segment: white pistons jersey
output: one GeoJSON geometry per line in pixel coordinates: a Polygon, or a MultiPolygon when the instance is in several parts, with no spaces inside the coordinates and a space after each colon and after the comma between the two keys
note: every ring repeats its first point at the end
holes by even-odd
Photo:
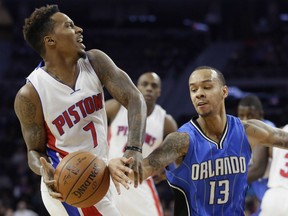
{"type": "Polygon", "coordinates": [[[102,85],[91,65],[88,58],[78,60],[78,66],[80,70],[75,86],[75,90],[66,85],[58,81],[46,72],[40,67],[36,68],[29,76],[27,80],[32,83],[40,98],[47,130],[48,141],[47,139],[48,154],[52,159],[53,163],[57,161],[53,152],[57,152],[62,157],[68,153],[80,150],[93,152],[107,162],[108,151],[107,138],[107,118],[104,105],[104,95],[102,85]]]}
{"type": "MultiPolygon", "coordinates": [[[[165,120],[166,112],[162,107],[156,104],[154,109],[152,113],[147,117],[146,128],[146,133],[144,142],[142,152],[144,158],[148,156],[151,152],[159,146],[163,140],[164,132],[164,124],[165,120]]],[[[112,122],[109,127],[109,148],[110,146],[109,153],[109,158],[121,157],[124,153],[124,149],[127,143],[128,131],[128,115],[127,111],[125,107],[121,106],[115,118],[112,122]]]]}
{"type": "MultiPolygon", "coordinates": [[[[107,117],[105,109],[103,86],[87,58],[85,59],[79,59],[77,64],[79,72],[74,89],[56,80],[39,66],[28,76],[27,81],[33,85],[37,92],[41,102],[45,123],[47,139],[47,152],[52,164],[55,168],[63,157],[69,153],[77,151],[90,151],[96,155],[107,163],[108,157],[107,128],[107,117]]],[[[103,199],[94,206],[82,209],[71,206],[66,203],[53,198],[49,194],[46,186],[42,179],[41,188],[42,200],[49,214],[53,216],[62,215],[87,216],[92,215],[99,216],[103,215],[108,216],[120,215],[111,197],[110,189],[103,199]]]]}
{"type": "MultiPolygon", "coordinates": [[[[273,156],[268,183],[268,187],[270,188],[275,187],[282,187],[287,189],[288,191],[288,150],[286,149],[284,149],[273,147],[273,152],[272,156],[273,156]]],[[[288,132],[288,125],[287,125],[282,129],[288,132]]]]}
{"type": "MultiPolygon", "coordinates": [[[[288,210],[288,150],[279,148],[273,147],[273,154],[268,183],[268,189],[265,193],[261,205],[261,209],[260,216],[269,216],[273,215],[278,216],[287,216],[288,210]]],[[[282,129],[288,132],[288,124],[282,129]]]]}
{"type": "MultiPolygon", "coordinates": [[[[152,178],[147,178],[149,179],[143,181],[141,185],[136,188],[131,184],[129,191],[120,185],[121,189],[121,195],[115,194],[114,198],[117,207],[122,215],[129,216],[162,216],[163,212],[161,204],[154,182],[152,178]],[[130,203],[133,201],[133,204],[130,203]]],[[[160,145],[163,140],[164,132],[164,128],[166,112],[160,105],[156,105],[152,113],[147,117],[146,128],[146,134],[144,143],[142,151],[143,157],[147,157],[150,153],[160,145]]],[[[128,120],[127,111],[122,105],[115,118],[112,122],[109,127],[109,159],[123,156],[124,150],[127,143],[128,129],[128,120]]]]}

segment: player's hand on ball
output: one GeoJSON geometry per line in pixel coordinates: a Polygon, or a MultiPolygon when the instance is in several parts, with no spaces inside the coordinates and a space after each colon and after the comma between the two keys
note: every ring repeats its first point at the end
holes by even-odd
{"type": "Polygon", "coordinates": [[[124,154],[124,157],[128,158],[133,157],[133,162],[127,166],[129,166],[129,168],[133,169],[134,177],[134,187],[137,188],[139,183],[141,184],[143,180],[143,171],[142,162],[143,158],[142,153],[138,151],[130,150],[127,149],[124,154]]]}
{"type": "Polygon", "coordinates": [[[128,159],[124,157],[119,158],[111,159],[108,164],[108,166],[112,180],[115,186],[118,193],[119,194],[121,194],[120,185],[121,184],[127,189],[129,189],[129,184],[131,184],[131,180],[128,176],[132,174],[133,174],[133,170],[126,166],[133,162],[133,158],[131,157],[128,159]]]}
{"type": "Polygon", "coordinates": [[[43,180],[46,185],[48,189],[50,196],[61,201],[62,201],[62,195],[56,191],[55,190],[55,185],[54,174],[55,170],[53,166],[49,163],[48,163],[44,157],[42,157],[41,156],[40,161],[42,165],[41,174],[43,176],[43,180]]]}

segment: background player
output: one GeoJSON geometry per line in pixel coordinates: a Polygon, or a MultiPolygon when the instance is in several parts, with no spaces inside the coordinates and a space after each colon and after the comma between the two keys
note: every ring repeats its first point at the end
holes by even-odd
{"type": "MultiPolygon", "coordinates": [[[[161,79],[155,72],[146,72],[140,76],[137,83],[137,87],[144,96],[147,106],[147,112],[146,135],[142,151],[143,157],[147,157],[150,153],[160,145],[166,135],[177,130],[177,124],[171,115],[167,114],[165,110],[160,105],[156,104],[157,99],[161,96],[161,79]]],[[[148,178],[139,185],[138,188],[131,188],[128,190],[121,190],[121,196],[115,196],[116,205],[122,215],[129,216],[150,216],[163,215],[163,212],[157,191],[152,178],[148,178]],[[131,200],[133,200],[133,205],[131,205],[131,200]]],[[[109,126],[109,158],[121,157],[127,144],[128,130],[127,109],[114,99],[106,101],[106,108],[109,126]]]]}
{"type": "MultiPolygon", "coordinates": [[[[190,76],[189,83],[190,97],[198,115],[179,128],[177,132],[170,133],[164,140],[162,144],[143,160],[144,172],[144,177],[156,174],[160,170],[169,165],[166,170],[167,179],[171,187],[175,189],[175,210],[174,215],[191,215],[195,216],[210,215],[224,216],[237,215],[244,216],[245,194],[247,186],[247,178],[248,166],[251,156],[251,145],[260,145],[275,146],[284,148],[288,148],[288,133],[280,129],[272,127],[258,120],[253,119],[241,122],[239,118],[226,114],[225,107],[225,99],[228,95],[228,88],[225,84],[224,76],[216,69],[204,66],[196,68],[190,76]],[[178,163],[173,163],[176,159],[178,163]]],[[[129,163],[128,159],[122,158],[109,161],[109,166],[119,166],[119,163],[113,164],[121,159],[123,168],[125,163],[129,163]]],[[[119,185],[115,184],[119,190],[119,185]]]]}
{"type": "MultiPolygon", "coordinates": [[[[253,202],[254,205],[256,205],[256,211],[251,215],[258,215],[260,210],[260,205],[265,192],[268,188],[267,184],[271,161],[271,159],[269,156],[269,147],[258,145],[253,148],[252,153],[252,159],[249,165],[248,170],[248,182],[250,185],[246,199],[246,202],[251,200],[254,201],[254,194],[256,197],[256,203],[253,202]]],[[[274,127],[275,127],[274,123],[264,118],[264,111],[260,99],[256,95],[250,94],[241,99],[238,105],[238,116],[241,120],[256,119],[260,120],[274,127]]],[[[248,203],[245,204],[248,206],[248,203]]]]}
{"type": "MultiPolygon", "coordinates": [[[[27,78],[27,82],[19,91],[15,99],[15,111],[20,121],[22,131],[27,148],[29,166],[33,172],[44,177],[44,183],[41,187],[43,201],[50,215],[120,215],[112,202],[110,192],[98,203],[90,208],[78,209],[59,201],[61,194],[54,192],[54,169],[62,158],[69,153],[80,150],[92,152],[102,159],[107,162],[108,153],[107,134],[107,120],[104,102],[103,86],[105,86],[112,96],[128,109],[129,134],[128,141],[129,148],[125,152],[125,156],[134,158],[131,165],[136,175],[135,186],[142,181],[142,153],[133,149],[141,149],[144,137],[147,110],[145,101],[142,95],[125,72],[118,68],[106,54],[99,50],[94,49],[86,52],[83,42],[83,30],[79,27],[65,14],[60,12],[56,5],[48,5],[35,10],[30,17],[25,20],[23,31],[26,42],[42,57],[43,61],[27,78]],[[41,169],[41,162],[44,168],[41,169]]],[[[123,181],[117,175],[115,179],[127,186],[127,182],[123,181]]],[[[116,170],[120,177],[126,175],[120,170],[116,170]]]]}
{"type": "MultiPolygon", "coordinates": [[[[270,170],[268,184],[268,189],[264,195],[261,205],[261,209],[260,216],[286,216],[288,211],[288,149],[283,149],[272,147],[272,157],[273,157],[270,170]]],[[[282,129],[288,132],[288,124],[282,129]]]]}

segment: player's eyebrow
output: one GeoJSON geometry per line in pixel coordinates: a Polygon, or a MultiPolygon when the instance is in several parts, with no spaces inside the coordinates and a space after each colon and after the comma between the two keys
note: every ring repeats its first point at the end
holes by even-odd
{"type": "MultiPolygon", "coordinates": [[[[213,81],[211,79],[207,79],[207,80],[200,81],[200,83],[209,83],[213,81]]],[[[189,85],[189,86],[194,85],[197,83],[190,82],[189,85]]]]}

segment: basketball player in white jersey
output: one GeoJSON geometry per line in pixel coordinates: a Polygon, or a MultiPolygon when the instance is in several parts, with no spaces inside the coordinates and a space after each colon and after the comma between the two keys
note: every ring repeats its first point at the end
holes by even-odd
{"type": "MultiPolygon", "coordinates": [[[[167,114],[165,110],[159,105],[156,102],[161,93],[161,81],[159,76],[153,72],[146,72],[139,77],[137,84],[138,88],[145,98],[147,106],[147,112],[146,135],[142,150],[143,157],[147,157],[152,151],[160,145],[166,135],[177,130],[177,124],[171,115],[167,114]]],[[[129,216],[162,216],[163,212],[156,188],[154,184],[153,178],[149,178],[136,188],[131,187],[128,191],[122,188],[121,195],[114,194],[117,208],[119,209],[122,215],[129,216]],[[133,199],[133,205],[131,202],[133,199]]],[[[109,125],[109,137],[108,141],[109,145],[109,158],[114,158],[121,157],[127,144],[128,130],[127,109],[112,98],[106,102],[106,107],[109,125]]]]}
{"type": "MultiPolygon", "coordinates": [[[[105,86],[111,95],[128,110],[129,128],[128,148],[123,157],[133,157],[129,171],[133,170],[137,177],[134,183],[135,188],[142,180],[142,154],[137,150],[141,150],[145,133],[146,115],[147,111],[145,101],[142,95],[125,72],[118,68],[108,56],[99,50],[94,49],[86,52],[83,42],[83,30],[74,24],[72,20],[65,14],[60,12],[57,5],[48,5],[35,10],[25,21],[23,28],[24,37],[27,43],[42,57],[43,61],[28,77],[26,83],[18,92],[15,99],[15,111],[19,119],[28,154],[28,164],[32,171],[43,177],[41,189],[43,201],[51,216],[78,215],[97,215],[114,216],[120,214],[111,199],[110,192],[98,203],[94,206],[83,209],[73,207],[64,202],[60,202],[61,194],[54,190],[54,175],[55,168],[61,159],[69,153],[80,150],[92,152],[108,163],[107,124],[107,118],[105,110],[103,86],[105,86]]],[[[127,187],[129,179],[125,174],[124,168],[119,167],[111,171],[113,179],[127,187]],[[112,174],[117,172],[117,176],[112,174]]]]}
{"type": "MultiPolygon", "coordinates": [[[[273,151],[272,156],[272,161],[269,176],[268,185],[268,189],[264,195],[261,206],[260,216],[288,216],[288,149],[282,149],[273,147],[273,151]]],[[[288,124],[282,129],[288,132],[288,124]]]]}
{"type": "MultiPolygon", "coordinates": [[[[247,196],[245,200],[247,209],[247,211],[253,211],[252,216],[258,216],[260,211],[260,205],[263,198],[264,194],[268,188],[267,183],[268,183],[268,179],[270,168],[271,160],[269,156],[269,148],[265,146],[258,145],[253,148],[252,158],[249,164],[247,181],[250,185],[249,190],[249,194],[247,191],[247,196]],[[258,209],[254,212],[252,208],[250,210],[248,204],[251,204],[246,200],[249,200],[248,197],[254,199],[254,195],[256,198],[253,204],[253,208],[258,209]]],[[[258,119],[262,121],[271,126],[275,127],[274,123],[264,118],[264,112],[263,107],[261,101],[259,97],[253,94],[249,94],[244,97],[239,101],[238,108],[238,117],[242,120],[254,119],[258,119]]]]}

